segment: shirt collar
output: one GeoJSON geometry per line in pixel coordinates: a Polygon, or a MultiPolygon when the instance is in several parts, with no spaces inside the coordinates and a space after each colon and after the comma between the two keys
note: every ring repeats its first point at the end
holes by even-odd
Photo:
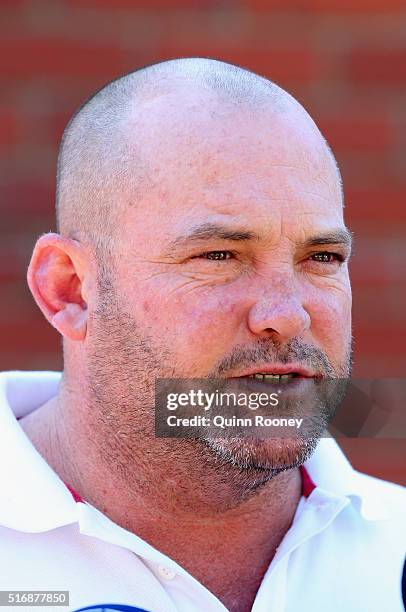
{"type": "Polygon", "coordinates": [[[305,464],[310,476],[317,485],[318,491],[322,490],[341,498],[348,498],[362,517],[368,520],[382,520],[388,518],[388,508],[385,498],[380,494],[378,489],[380,481],[359,472],[354,469],[334,439],[330,438],[322,438],[319,442],[317,449],[305,464]]]}
{"type": "MultiPolygon", "coordinates": [[[[34,447],[21,428],[16,419],[26,415],[44,403],[56,394],[61,377],[59,372],[23,372],[0,372],[0,463],[5,469],[0,470],[0,488],[2,500],[0,507],[0,525],[22,531],[35,533],[49,530],[77,522],[79,518],[78,501],[67,487],[34,447]]],[[[373,521],[386,517],[382,497],[374,493],[373,479],[360,474],[354,470],[334,440],[330,438],[323,438],[312,456],[304,465],[310,479],[306,484],[303,480],[303,493],[312,496],[317,490],[317,495],[322,495],[324,491],[328,497],[348,498],[363,517],[373,521]]]]}
{"type": "Polygon", "coordinates": [[[0,489],[1,493],[0,516],[0,525],[22,531],[34,533],[45,531],[76,522],[77,518],[76,504],[72,496],[61,480],[34,447],[16,420],[38,407],[56,393],[61,374],[50,372],[11,372],[0,374],[0,466],[0,489]]]}

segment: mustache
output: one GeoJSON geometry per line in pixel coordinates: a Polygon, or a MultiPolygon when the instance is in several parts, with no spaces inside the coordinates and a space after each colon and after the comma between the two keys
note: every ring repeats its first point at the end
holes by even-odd
{"type": "Polygon", "coordinates": [[[349,374],[350,366],[350,360],[337,372],[324,352],[319,348],[308,344],[295,338],[283,345],[271,339],[260,339],[254,347],[237,347],[228,355],[217,362],[217,363],[208,377],[220,378],[229,372],[238,368],[247,368],[257,363],[270,362],[276,362],[280,364],[286,365],[292,362],[299,362],[303,367],[307,367],[318,372],[327,377],[341,376],[346,378],[349,374]]]}

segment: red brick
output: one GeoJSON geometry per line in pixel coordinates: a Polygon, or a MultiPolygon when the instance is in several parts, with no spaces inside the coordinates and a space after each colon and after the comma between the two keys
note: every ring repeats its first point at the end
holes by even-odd
{"type": "MultiPolygon", "coordinates": [[[[75,105],[73,105],[69,113],[61,113],[60,120],[53,114],[52,110],[48,110],[43,114],[39,114],[33,113],[28,110],[22,113],[19,118],[20,138],[19,146],[25,147],[25,151],[17,151],[21,159],[29,159],[33,154],[40,159],[42,158],[44,164],[43,168],[48,170],[50,177],[56,168],[53,162],[56,161],[57,150],[62,134],[62,114],[66,119],[65,125],[75,109],[75,105]]],[[[86,92],[83,97],[86,98],[86,92]]]]}
{"type": "Polygon", "coordinates": [[[310,9],[314,9],[325,12],[347,12],[351,13],[366,12],[381,12],[386,13],[394,11],[405,12],[405,4],[404,0],[303,0],[310,9]]]}
{"type": "Polygon", "coordinates": [[[7,283],[14,281],[18,281],[25,277],[26,271],[28,264],[28,258],[24,257],[18,248],[1,248],[0,255],[0,282],[3,286],[7,283]]]}
{"type": "Polygon", "coordinates": [[[246,67],[272,80],[284,82],[290,80],[301,82],[307,82],[315,79],[320,73],[320,61],[311,48],[290,46],[285,48],[262,47],[256,48],[252,46],[248,47],[241,44],[232,47],[206,40],[193,42],[192,40],[187,44],[171,40],[160,44],[155,51],[151,61],[157,61],[163,58],[167,59],[179,57],[192,56],[212,57],[246,67]]]}
{"type": "MultiPolygon", "coordinates": [[[[404,326],[404,313],[406,310],[406,282],[404,279],[402,285],[397,284],[389,285],[380,288],[378,284],[371,284],[371,286],[361,286],[354,278],[354,274],[351,274],[351,278],[353,287],[353,319],[355,327],[365,327],[365,313],[368,312],[368,326],[371,328],[381,324],[383,319],[390,322],[391,327],[404,326]],[[376,291],[379,290],[380,300],[376,299],[376,291]]],[[[365,267],[369,267],[369,263],[365,262],[365,267]]]]}
{"type": "Polygon", "coordinates": [[[403,378],[406,367],[406,357],[404,354],[400,356],[398,355],[386,352],[383,359],[377,350],[366,353],[361,353],[356,347],[353,374],[354,377],[363,378],[367,378],[398,377],[403,378]]]}
{"type": "MultiPolygon", "coordinates": [[[[398,172],[395,165],[396,160],[393,156],[391,151],[367,150],[347,150],[344,155],[339,151],[337,157],[344,180],[345,191],[348,196],[348,211],[351,215],[354,207],[359,205],[352,197],[355,192],[357,196],[362,197],[362,192],[366,191],[371,192],[376,189],[379,193],[390,191],[390,192],[404,189],[403,179],[399,180],[397,176],[398,172]]],[[[368,215],[364,215],[364,220],[368,222],[368,215]]]]}
{"type": "Polygon", "coordinates": [[[8,214],[13,213],[17,215],[21,215],[30,212],[36,215],[43,213],[48,213],[53,214],[54,204],[53,176],[50,176],[48,184],[39,182],[29,181],[14,182],[9,184],[4,184],[0,186],[0,199],[2,203],[2,211],[8,214]]]}
{"type": "Polygon", "coordinates": [[[351,52],[348,57],[348,69],[351,80],[356,84],[365,84],[376,83],[378,87],[392,86],[405,87],[406,77],[406,48],[393,50],[378,50],[356,49],[351,52]]]}
{"type": "MultiPolygon", "coordinates": [[[[405,347],[406,345],[406,329],[398,326],[390,327],[390,322],[383,319],[381,327],[362,325],[354,326],[354,332],[356,343],[356,351],[361,354],[375,355],[383,367],[383,363],[385,354],[396,355],[406,363],[405,347]],[[380,352],[377,357],[377,350],[380,352]]],[[[365,319],[367,319],[367,313],[365,313],[365,319]]]]}
{"type": "Polygon", "coordinates": [[[54,75],[59,77],[108,75],[112,77],[114,73],[118,74],[124,70],[126,55],[118,46],[103,46],[89,45],[83,42],[46,38],[27,38],[20,40],[7,40],[3,36],[0,40],[0,70],[4,77],[33,77],[37,78],[41,75],[54,75]]]}
{"type": "Polygon", "coordinates": [[[0,372],[7,370],[62,370],[62,359],[56,354],[37,351],[33,353],[21,352],[23,351],[15,352],[11,348],[4,353],[0,352],[0,372]]]}
{"type": "Polygon", "coordinates": [[[16,352],[10,349],[5,353],[0,352],[0,371],[9,370],[53,370],[58,371],[62,370],[62,361],[61,352],[55,353],[54,352],[44,353],[37,351],[33,353],[21,352],[16,352]]]}
{"type": "MultiPolygon", "coordinates": [[[[392,258],[387,257],[379,251],[375,256],[370,254],[366,255],[359,254],[354,256],[354,262],[351,266],[351,277],[353,282],[359,287],[365,287],[365,286],[389,290],[394,283],[399,284],[406,283],[406,275],[405,265],[400,258],[398,262],[392,258]]],[[[406,293],[406,284],[404,289],[406,293]]]]}
{"type": "Polygon", "coordinates": [[[3,320],[0,324],[0,335],[3,351],[6,346],[11,350],[29,354],[35,355],[35,352],[58,352],[60,345],[60,340],[61,336],[44,320],[43,322],[38,318],[28,315],[16,321],[3,320]]]}
{"type": "Polygon", "coordinates": [[[398,12],[405,12],[405,4],[404,0],[243,0],[242,5],[252,9],[262,11],[269,11],[277,9],[285,11],[296,11],[311,12],[316,11],[322,13],[354,13],[371,12],[386,13],[395,11],[398,12]]]}
{"type": "Polygon", "coordinates": [[[355,118],[347,119],[343,117],[334,119],[321,119],[318,123],[321,130],[334,150],[365,150],[377,149],[382,150],[388,148],[393,144],[395,137],[394,130],[392,126],[389,122],[382,118],[363,120],[362,118],[356,119],[355,118]]]}
{"type": "Polygon", "coordinates": [[[7,109],[0,109],[0,147],[9,147],[16,143],[18,136],[18,125],[17,118],[14,112],[7,109]]]}
{"type": "Polygon", "coordinates": [[[58,113],[49,117],[49,134],[53,142],[59,144],[63,133],[76,108],[73,108],[67,112],[58,113]]]}
{"type": "Polygon", "coordinates": [[[362,220],[367,225],[373,223],[378,223],[381,229],[387,228],[392,226],[406,223],[406,183],[404,187],[393,188],[389,186],[385,188],[363,189],[346,189],[346,199],[347,205],[346,214],[349,224],[353,221],[362,220]]]}
{"type": "MultiPolygon", "coordinates": [[[[205,8],[209,9],[218,5],[218,0],[86,0],[86,6],[105,9],[111,7],[112,10],[119,9],[126,9],[135,11],[148,10],[155,10],[159,9],[173,11],[171,10],[182,9],[205,8]]],[[[83,0],[67,0],[67,4],[73,7],[83,7],[83,0]]]]}
{"type": "Polygon", "coordinates": [[[404,439],[353,439],[343,439],[337,440],[353,467],[360,471],[382,479],[394,481],[406,487],[406,455],[404,439]]]}
{"type": "Polygon", "coordinates": [[[20,9],[24,7],[24,5],[27,5],[27,0],[1,0],[1,8],[2,10],[9,9],[20,9]]]}
{"type": "Polygon", "coordinates": [[[0,259],[0,282],[2,287],[2,291],[6,291],[7,284],[17,281],[21,278],[21,270],[19,262],[12,261],[8,261],[6,266],[0,259]]]}

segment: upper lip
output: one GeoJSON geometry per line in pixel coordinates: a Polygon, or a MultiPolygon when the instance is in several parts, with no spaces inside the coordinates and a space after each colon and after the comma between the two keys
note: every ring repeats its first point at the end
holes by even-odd
{"type": "Polygon", "coordinates": [[[257,373],[270,374],[276,374],[280,375],[294,373],[300,376],[309,378],[320,377],[321,374],[299,364],[291,364],[279,365],[266,363],[268,364],[261,364],[253,366],[241,372],[235,373],[230,377],[240,377],[249,376],[257,373]]]}

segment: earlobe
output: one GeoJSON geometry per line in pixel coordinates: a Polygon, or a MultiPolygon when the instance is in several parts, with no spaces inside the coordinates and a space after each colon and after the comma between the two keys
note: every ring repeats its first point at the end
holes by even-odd
{"type": "Polygon", "coordinates": [[[64,308],[55,313],[51,319],[51,324],[64,336],[77,341],[83,340],[86,336],[87,326],[87,309],[77,304],[71,304],[66,305],[64,308]]]}
{"type": "Polygon", "coordinates": [[[86,268],[84,257],[79,243],[56,234],[46,234],[39,239],[35,247],[28,271],[27,278],[30,289],[38,305],[47,319],[64,337],[76,341],[81,341],[86,337],[87,325],[87,306],[82,294],[82,282],[86,268]]]}

